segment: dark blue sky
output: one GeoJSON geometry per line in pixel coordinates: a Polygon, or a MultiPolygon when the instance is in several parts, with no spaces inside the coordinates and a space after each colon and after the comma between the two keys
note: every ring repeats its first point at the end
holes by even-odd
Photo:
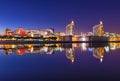
{"type": "Polygon", "coordinates": [[[119,32],[118,28],[120,27],[120,1],[114,0],[109,0],[111,1],[105,0],[0,0],[0,26],[1,32],[4,28],[8,27],[12,29],[16,29],[18,27],[22,27],[26,29],[36,29],[53,27],[57,31],[65,31],[65,26],[73,20],[75,21],[75,30],[78,32],[84,31],[82,32],[92,31],[92,29],[93,25],[98,24],[101,19],[104,23],[105,31],[116,32],[120,33],[119,32]]]}

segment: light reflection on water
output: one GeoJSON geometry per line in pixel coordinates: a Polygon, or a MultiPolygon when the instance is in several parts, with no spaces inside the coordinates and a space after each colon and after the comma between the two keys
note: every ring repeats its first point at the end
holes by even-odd
{"type": "Polygon", "coordinates": [[[13,45],[3,44],[5,45],[0,45],[0,81],[82,81],[90,80],[98,81],[98,77],[101,81],[107,80],[120,79],[119,77],[120,73],[120,57],[119,55],[120,43],[107,43],[109,44],[103,43],[73,43],[75,44],[68,43],[64,44],[26,44],[20,45],[22,44],[13,45]]]}
{"type": "Polygon", "coordinates": [[[75,58],[75,54],[74,52],[76,51],[75,48],[79,48],[78,52],[79,51],[83,51],[83,52],[87,51],[88,52],[92,52],[93,57],[99,59],[101,63],[103,60],[105,51],[106,52],[115,51],[115,50],[120,49],[120,43],[107,43],[109,44],[105,43],[72,43],[74,44],[68,43],[63,43],[61,44],[22,44],[24,45],[19,44],[15,45],[16,44],[6,44],[0,45],[0,50],[3,50],[5,55],[9,55],[14,53],[18,55],[19,56],[21,56],[25,54],[47,54],[52,55],[55,51],[60,52],[66,51],[66,55],[67,59],[71,60],[72,63],[74,63],[75,58]]]}

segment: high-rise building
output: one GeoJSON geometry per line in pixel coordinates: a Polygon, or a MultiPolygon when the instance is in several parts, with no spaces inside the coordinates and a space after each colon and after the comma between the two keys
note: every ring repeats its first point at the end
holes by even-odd
{"type": "Polygon", "coordinates": [[[93,35],[96,36],[104,36],[104,29],[102,21],[100,21],[100,24],[93,26],[93,35]]]}
{"type": "Polygon", "coordinates": [[[71,23],[66,26],[66,35],[72,35],[73,37],[74,33],[74,21],[71,22],[71,23]]]}

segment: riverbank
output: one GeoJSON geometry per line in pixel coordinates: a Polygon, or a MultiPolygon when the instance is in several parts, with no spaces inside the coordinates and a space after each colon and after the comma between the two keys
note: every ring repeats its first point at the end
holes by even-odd
{"type": "Polygon", "coordinates": [[[116,43],[120,42],[120,41],[23,41],[17,40],[19,41],[13,40],[6,40],[4,41],[0,41],[0,44],[36,44],[49,43],[107,43],[111,42],[112,43],[116,43]]]}

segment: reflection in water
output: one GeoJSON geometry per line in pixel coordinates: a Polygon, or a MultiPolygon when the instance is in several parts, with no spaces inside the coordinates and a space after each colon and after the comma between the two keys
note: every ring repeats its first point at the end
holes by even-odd
{"type": "Polygon", "coordinates": [[[74,49],[72,48],[66,48],[66,57],[71,60],[72,64],[74,61],[74,49]]]}
{"type": "Polygon", "coordinates": [[[40,54],[54,54],[55,51],[62,52],[62,51],[66,51],[66,58],[70,60],[71,60],[72,64],[74,62],[75,58],[75,48],[80,48],[81,50],[79,51],[88,51],[92,52],[94,57],[100,60],[101,63],[103,61],[104,53],[105,52],[109,52],[113,50],[119,49],[120,47],[120,43],[111,43],[107,44],[103,43],[99,43],[95,44],[91,43],[75,43],[73,44],[69,43],[67,44],[25,44],[21,45],[21,44],[14,45],[10,44],[11,45],[7,44],[0,45],[0,50],[4,50],[4,54],[7,55],[14,53],[15,53],[20,56],[24,55],[25,54],[37,54],[35,53],[40,54]]]}
{"type": "Polygon", "coordinates": [[[101,63],[103,60],[104,52],[104,48],[102,47],[98,48],[93,48],[93,56],[96,58],[100,59],[101,63]]]}

